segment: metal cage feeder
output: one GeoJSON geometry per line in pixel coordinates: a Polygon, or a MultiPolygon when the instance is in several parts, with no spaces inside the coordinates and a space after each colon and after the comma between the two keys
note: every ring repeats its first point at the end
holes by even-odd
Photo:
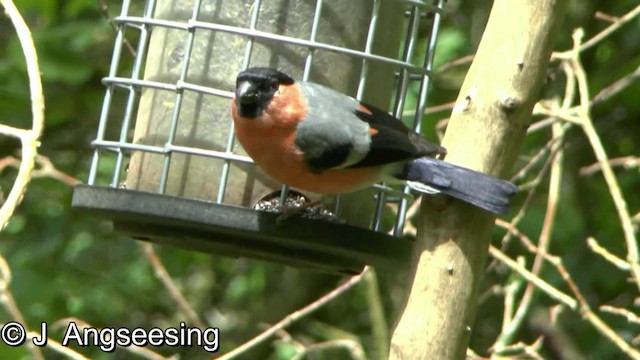
{"type": "MultiPolygon", "coordinates": [[[[409,85],[414,81],[419,89],[413,128],[419,131],[425,106],[434,51],[444,0],[428,4],[418,0],[318,0],[314,2],[295,0],[147,0],[143,7],[124,0],[121,12],[115,19],[118,28],[109,75],[103,79],[106,90],[87,184],[74,188],[72,207],[112,220],[114,229],[138,239],[234,257],[251,257],[330,272],[357,273],[366,265],[393,266],[407,262],[412,253],[412,243],[400,237],[407,208],[408,189],[393,190],[380,186],[350,194],[332,197],[324,201],[336,216],[345,220],[347,224],[297,217],[279,223],[277,214],[252,209],[263,196],[282,188],[258,169],[235,142],[229,108],[236,74],[249,66],[266,66],[280,69],[299,79],[320,83],[383,108],[391,108],[395,116],[401,118],[409,85]],[[427,21],[430,33],[422,66],[411,64],[418,50],[418,26],[427,21]],[[387,203],[394,203],[393,236],[381,231],[387,203]],[[133,47],[127,40],[132,31],[137,41],[133,47]]],[[[288,188],[280,189],[280,204],[287,200],[288,188]]]]}

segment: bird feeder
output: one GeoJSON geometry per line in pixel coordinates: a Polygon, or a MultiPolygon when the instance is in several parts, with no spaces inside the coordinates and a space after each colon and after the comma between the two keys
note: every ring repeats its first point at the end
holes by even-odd
{"type": "MultiPolygon", "coordinates": [[[[274,67],[298,79],[322,84],[392,112],[397,117],[402,117],[408,87],[415,84],[419,90],[413,128],[419,131],[426,101],[433,56],[444,0],[429,3],[417,0],[268,0],[148,0],[143,4],[124,0],[120,14],[115,19],[117,34],[109,73],[103,80],[106,90],[96,138],[91,143],[94,150],[87,184],[74,188],[72,207],[112,220],[115,229],[136,239],[228,256],[257,258],[331,272],[357,273],[366,265],[393,266],[408,262],[413,244],[400,236],[407,208],[408,191],[380,186],[350,194],[323,199],[328,216],[293,216],[284,220],[276,213],[260,210],[290,201],[291,196],[301,197],[263,174],[235,141],[229,110],[237,73],[251,66],[274,67]],[[426,23],[430,29],[427,46],[418,45],[418,28],[426,23]],[[392,228],[383,226],[389,202],[394,205],[392,228]]],[[[315,200],[315,194],[303,194],[315,200]]]]}

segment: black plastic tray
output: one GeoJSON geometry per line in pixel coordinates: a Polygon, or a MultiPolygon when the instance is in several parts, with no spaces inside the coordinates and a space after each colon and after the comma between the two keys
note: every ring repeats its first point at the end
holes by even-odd
{"type": "Polygon", "coordinates": [[[359,273],[366,264],[378,267],[391,267],[402,266],[409,261],[412,250],[412,242],[382,233],[348,225],[333,223],[327,221],[306,219],[294,216],[280,223],[277,222],[278,214],[200,200],[125,189],[82,185],[74,187],[72,207],[110,220],[114,223],[114,229],[135,239],[176,246],[186,249],[234,257],[246,257],[278,262],[289,265],[336,273],[359,273]]]}

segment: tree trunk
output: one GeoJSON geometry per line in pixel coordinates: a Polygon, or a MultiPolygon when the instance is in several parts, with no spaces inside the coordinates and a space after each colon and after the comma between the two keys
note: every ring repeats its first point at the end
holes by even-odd
{"type": "MultiPolygon", "coordinates": [[[[539,96],[554,42],[557,26],[562,16],[565,0],[495,0],[487,26],[474,61],[464,82],[442,143],[448,150],[447,161],[497,176],[502,176],[508,173],[516,159],[528,125],[533,107],[539,96]]],[[[410,290],[392,337],[390,359],[462,359],[465,355],[474,318],[480,283],[482,279],[494,218],[491,214],[458,201],[440,198],[424,199],[418,231],[410,290]]]]}

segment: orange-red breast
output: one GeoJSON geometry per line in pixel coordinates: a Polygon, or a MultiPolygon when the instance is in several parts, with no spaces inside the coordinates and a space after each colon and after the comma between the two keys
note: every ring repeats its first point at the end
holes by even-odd
{"type": "Polygon", "coordinates": [[[297,81],[277,70],[257,67],[243,71],[238,75],[232,109],[236,136],[248,155],[269,175],[278,181],[299,189],[322,194],[332,194],[349,192],[369,186],[379,181],[402,182],[423,193],[445,193],[494,213],[506,213],[510,199],[517,189],[512,183],[433,158],[433,156],[447,154],[443,147],[429,142],[420,135],[409,129],[400,121],[386,112],[328,88],[314,83],[297,81]]]}

